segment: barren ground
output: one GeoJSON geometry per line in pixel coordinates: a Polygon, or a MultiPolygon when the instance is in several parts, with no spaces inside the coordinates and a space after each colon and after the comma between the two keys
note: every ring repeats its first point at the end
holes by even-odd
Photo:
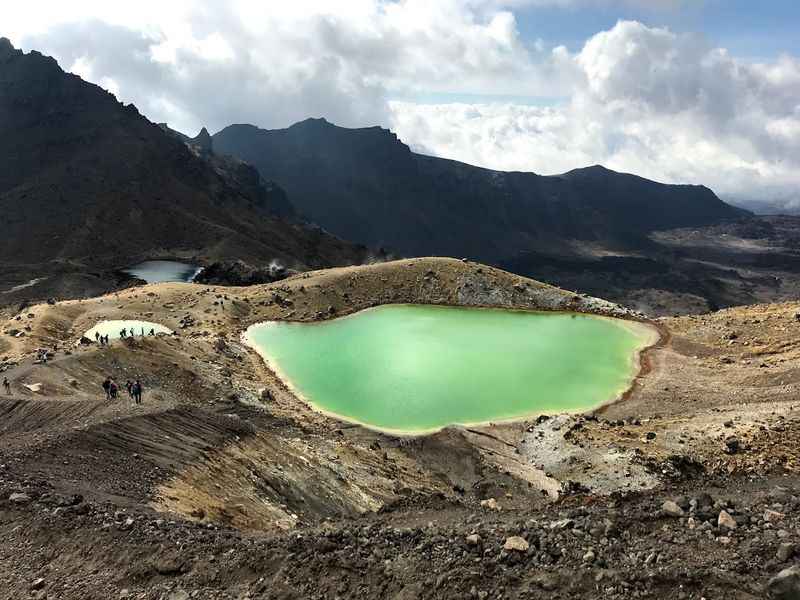
{"type": "Polygon", "coordinates": [[[447,259],[414,259],[378,265],[311,272],[272,285],[237,288],[168,284],[136,287],[98,298],[32,306],[19,313],[7,309],[0,337],[0,366],[13,385],[0,407],[0,597],[83,598],[637,598],[761,598],[775,573],[792,564],[800,525],[799,470],[800,303],[749,306],[698,316],[659,319],[664,344],[648,353],[651,370],[640,377],[628,399],[590,415],[564,415],[505,425],[450,429],[422,438],[395,438],[323,417],[295,399],[239,337],[248,325],[266,319],[316,320],[384,303],[409,302],[588,311],[627,317],[638,316],[605,302],[547,286],[483,265],[447,259]],[[155,320],[180,333],[176,336],[116,341],[108,348],[77,344],[81,334],[101,319],[155,320]],[[145,403],[106,402],[99,384],[107,374],[119,381],[140,377],[145,387],[145,403]],[[33,364],[38,348],[51,351],[47,364],[33,364]],[[733,518],[735,529],[717,525],[723,509],[733,518]]]}

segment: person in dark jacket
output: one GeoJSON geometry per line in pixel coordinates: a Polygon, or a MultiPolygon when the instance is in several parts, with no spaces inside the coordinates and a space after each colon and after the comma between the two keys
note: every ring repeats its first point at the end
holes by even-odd
{"type": "Polygon", "coordinates": [[[136,404],[142,404],[142,395],[143,389],[141,384],[138,378],[133,385],[132,388],[133,397],[136,404]]]}

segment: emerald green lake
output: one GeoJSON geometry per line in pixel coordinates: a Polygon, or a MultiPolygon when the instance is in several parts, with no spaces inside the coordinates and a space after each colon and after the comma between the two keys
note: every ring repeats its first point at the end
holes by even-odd
{"type": "Polygon", "coordinates": [[[261,323],[248,329],[246,339],[297,394],[313,406],[328,413],[378,429],[409,433],[435,430],[451,424],[471,424],[513,419],[545,413],[590,409],[620,396],[630,385],[638,370],[638,352],[658,339],[654,330],[641,324],[589,315],[410,305],[386,305],[330,321],[309,324],[278,322],[261,323]]]}

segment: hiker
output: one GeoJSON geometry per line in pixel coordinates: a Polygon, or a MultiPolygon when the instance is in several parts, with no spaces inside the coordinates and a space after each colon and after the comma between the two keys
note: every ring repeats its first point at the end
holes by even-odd
{"type": "Polygon", "coordinates": [[[138,378],[133,385],[132,389],[134,400],[136,404],[142,404],[142,386],[138,378]]]}
{"type": "Polygon", "coordinates": [[[155,336],[155,333],[154,328],[151,328],[149,334],[151,336],[155,336]]]}
{"type": "Polygon", "coordinates": [[[11,385],[7,377],[4,377],[2,382],[6,395],[10,395],[11,393],[11,385]]]}
{"type": "Polygon", "coordinates": [[[112,380],[110,382],[110,395],[112,400],[116,400],[118,391],[118,387],[116,383],[112,380]]]}
{"type": "Polygon", "coordinates": [[[100,343],[100,336],[99,332],[96,331],[95,335],[95,339],[96,343],[100,343]]]}
{"type": "Polygon", "coordinates": [[[145,337],[145,330],[143,326],[141,329],[141,337],[145,337]]]}
{"type": "Polygon", "coordinates": [[[133,382],[130,381],[132,380],[126,380],[125,386],[128,394],[132,399],[133,395],[132,390],[133,386],[133,382]]]}
{"type": "Polygon", "coordinates": [[[109,400],[110,398],[111,381],[110,377],[108,377],[103,381],[102,386],[106,395],[106,399],[109,400]]]}
{"type": "Polygon", "coordinates": [[[125,338],[127,334],[127,328],[123,328],[120,332],[120,336],[121,338],[125,338]]]}

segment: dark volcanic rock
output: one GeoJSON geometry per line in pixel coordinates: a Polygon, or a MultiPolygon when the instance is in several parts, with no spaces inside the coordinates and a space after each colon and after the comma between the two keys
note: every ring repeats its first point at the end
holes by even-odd
{"type": "Polygon", "coordinates": [[[800,599],[800,566],[792,566],[780,572],[768,582],[767,590],[769,597],[778,600],[796,600],[800,599]]]}
{"type": "Polygon", "coordinates": [[[256,267],[240,260],[217,262],[204,268],[193,280],[197,283],[216,285],[227,285],[242,286],[269,283],[283,279],[295,272],[275,262],[265,267],[256,267]]]}
{"type": "Polygon", "coordinates": [[[212,259],[241,258],[258,262],[276,259],[308,268],[360,261],[365,250],[316,229],[280,217],[292,213],[285,192],[273,184],[266,184],[254,168],[234,159],[215,157],[207,131],[188,143],[142,117],[133,105],[123,106],[113,95],[77,76],[63,72],[54,59],[32,52],[26,54],[14,49],[6,39],[0,42],[0,175],[0,213],[4,218],[3,235],[0,239],[0,262],[6,268],[15,264],[47,264],[57,258],[65,264],[82,264],[91,269],[106,269],[129,261],[130,257],[166,252],[203,254],[212,259]]]}
{"type": "Polygon", "coordinates": [[[309,119],[283,130],[264,130],[248,125],[232,125],[213,135],[216,152],[233,154],[255,165],[264,177],[284,187],[297,208],[332,233],[373,246],[387,246],[408,255],[466,256],[495,264],[533,249],[546,249],[565,240],[610,242],[643,237],[652,230],[711,224],[741,216],[746,213],[722,202],[711,190],[702,186],[666,185],[596,166],[556,176],[542,176],[532,173],[494,171],[444,159],[415,154],[391,132],[377,127],[353,129],[340,128],[322,119],[309,119]]]}

